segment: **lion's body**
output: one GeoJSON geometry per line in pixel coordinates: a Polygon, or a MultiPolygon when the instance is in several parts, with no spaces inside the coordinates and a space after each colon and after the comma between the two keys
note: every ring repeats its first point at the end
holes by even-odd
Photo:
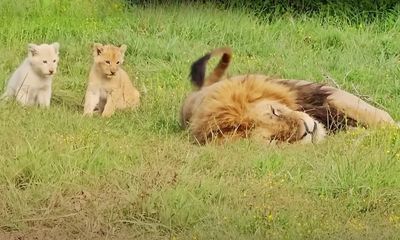
{"type": "MultiPolygon", "coordinates": [[[[200,77],[192,81],[200,88],[190,94],[186,99],[183,105],[181,115],[183,126],[188,128],[198,142],[205,143],[213,139],[230,138],[255,138],[264,140],[268,142],[318,142],[328,133],[344,129],[348,126],[355,126],[359,124],[367,126],[376,125],[382,123],[394,123],[393,119],[385,111],[375,108],[359,98],[347,92],[325,85],[299,80],[289,80],[272,78],[262,75],[246,75],[224,78],[222,76],[229,63],[230,58],[225,57],[220,63],[218,69],[211,74],[211,80],[200,77]],[[221,62],[226,62],[222,68],[221,62]]],[[[201,65],[198,61],[194,65],[201,65]]]]}
{"type": "Polygon", "coordinates": [[[140,96],[139,91],[135,88],[130,80],[128,75],[120,66],[123,61],[123,57],[126,47],[119,48],[114,46],[108,45],[104,46],[100,45],[96,45],[95,48],[94,57],[95,61],[90,71],[88,85],[85,97],[84,112],[85,115],[92,115],[95,110],[98,110],[101,115],[106,117],[112,115],[116,109],[133,109],[139,105],[139,100],[140,96]]]}
{"type": "Polygon", "coordinates": [[[58,54],[59,50],[59,43],[54,43],[52,44],[43,44],[39,45],[33,44],[29,44],[28,49],[28,56],[20,66],[16,70],[8,81],[5,93],[3,94],[2,98],[6,99],[15,98],[20,103],[25,106],[32,105],[38,105],[46,107],[50,106],[51,95],[52,91],[52,81],[53,77],[56,72],[59,58],[58,54]]]}

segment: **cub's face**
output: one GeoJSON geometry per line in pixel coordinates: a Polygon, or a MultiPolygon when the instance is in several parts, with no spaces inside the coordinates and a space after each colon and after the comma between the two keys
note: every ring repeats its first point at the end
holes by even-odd
{"type": "Polygon", "coordinates": [[[111,78],[115,76],[118,72],[124,60],[124,55],[127,48],[126,44],[119,47],[112,45],[103,45],[95,42],[94,47],[94,61],[98,68],[107,78],[111,78]]]}
{"type": "Polygon", "coordinates": [[[46,44],[37,45],[35,44],[28,44],[28,55],[29,61],[34,71],[38,74],[43,77],[50,77],[56,73],[59,59],[59,43],[56,42],[50,45],[46,44]]]}

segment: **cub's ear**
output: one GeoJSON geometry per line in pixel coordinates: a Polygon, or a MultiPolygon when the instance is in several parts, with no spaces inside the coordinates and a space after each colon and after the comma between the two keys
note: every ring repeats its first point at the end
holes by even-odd
{"type": "Polygon", "coordinates": [[[98,56],[103,52],[104,48],[102,44],[98,43],[94,43],[93,46],[93,52],[94,56],[98,56]]]}
{"type": "Polygon", "coordinates": [[[38,54],[38,45],[31,43],[29,44],[28,45],[28,55],[30,56],[34,56],[38,54]]]}
{"type": "Polygon", "coordinates": [[[54,48],[57,54],[59,53],[59,49],[60,45],[58,42],[55,42],[51,44],[54,48]]]}
{"type": "Polygon", "coordinates": [[[125,53],[127,49],[127,45],[124,44],[120,46],[120,50],[122,54],[126,54],[125,53]]]}

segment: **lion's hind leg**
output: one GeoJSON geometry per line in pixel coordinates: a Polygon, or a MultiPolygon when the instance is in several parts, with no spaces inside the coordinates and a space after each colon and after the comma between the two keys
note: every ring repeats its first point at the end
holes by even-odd
{"type": "Polygon", "coordinates": [[[127,108],[133,109],[137,107],[139,105],[140,101],[140,94],[138,90],[136,88],[132,87],[125,95],[125,103],[127,108]]]}

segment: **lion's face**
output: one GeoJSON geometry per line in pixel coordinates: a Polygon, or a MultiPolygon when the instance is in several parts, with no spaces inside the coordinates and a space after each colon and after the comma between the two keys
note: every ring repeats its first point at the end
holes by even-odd
{"type": "Polygon", "coordinates": [[[28,51],[29,49],[28,55],[29,61],[34,71],[41,76],[45,77],[49,77],[53,76],[56,72],[59,58],[59,43],[56,43],[50,44],[40,44],[42,45],[30,44],[28,46],[28,51]]]}
{"type": "Polygon", "coordinates": [[[124,60],[124,54],[127,48],[126,45],[122,45],[121,47],[117,47],[112,45],[104,45],[97,43],[95,44],[94,45],[94,60],[98,67],[101,71],[107,78],[111,78],[117,74],[124,60]]]}
{"type": "Polygon", "coordinates": [[[267,143],[316,143],[323,139],[326,135],[326,131],[323,125],[308,114],[296,109],[301,109],[296,103],[296,95],[288,87],[260,77],[249,75],[241,78],[233,79],[226,79],[212,85],[191,93],[185,100],[181,112],[181,122],[183,127],[187,127],[197,142],[202,144],[216,140],[246,138],[250,138],[267,143]]]}
{"type": "Polygon", "coordinates": [[[306,143],[314,143],[318,142],[324,138],[326,134],[324,126],[304,112],[295,111],[280,103],[275,101],[263,100],[252,104],[252,114],[256,120],[254,128],[251,133],[251,136],[255,138],[269,143],[284,142],[295,143],[293,142],[306,143]]]}

